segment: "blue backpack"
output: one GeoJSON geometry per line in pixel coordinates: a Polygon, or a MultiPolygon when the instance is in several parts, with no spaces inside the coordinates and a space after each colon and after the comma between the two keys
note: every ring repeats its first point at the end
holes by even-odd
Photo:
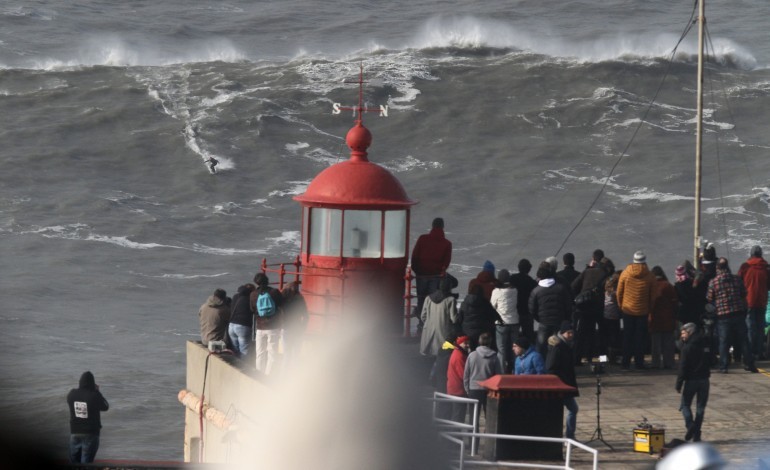
{"type": "Polygon", "coordinates": [[[276,312],[276,306],[275,302],[269,292],[266,291],[259,294],[256,301],[256,308],[257,312],[260,317],[269,317],[273,316],[276,312]]]}

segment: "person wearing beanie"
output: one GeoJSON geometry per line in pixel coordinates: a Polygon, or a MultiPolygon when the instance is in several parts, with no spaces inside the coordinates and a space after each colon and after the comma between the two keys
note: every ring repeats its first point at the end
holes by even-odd
{"type": "Polygon", "coordinates": [[[492,291],[496,288],[500,286],[500,284],[495,276],[495,266],[491,261],[487,260],[483,264],[482,270],[477,275],[477,276],[470,281],[468,287],[468,292],[471,292],[476,285],[480,286],[482,288],[483,294],[487,301],[491,300],[492,291]]]}
{"type": "Polygon", "coordinates": [[[765,334],[764,329],[765,323],[764,319],[768,301],[768,290],[770,286],[770,267],[767,262],[762,256],[762,250],[760,246],[752,246],[749,257],[740,267],[738,274],[743,281],[747,291],[747,322],[749,342],[752,352],[756,358],[764,358],[766,352],[762,349],[765,334]]]}
{"type": "Polygon", "coordinates": [[[500,286],[495,288],[492,292],[490,302],[503,321],[495,326],[496,344],[499,351],[503,353],[504,359],[504,372],[510,374],[513,368],[513,360],[512,347],[513,341],[519,336],[519,316],[517,310],[517,290],[509,283],[510,275],[509,271],[505,269],[501,269],[498,274],[498,281],[500,286]]]}
{"type": "Polygon", "coordinates": [[[89,370],[81,375],[78,388],[71,390],[66,397],[70,413],[70,430],[71,434],[69,448],[71,464],[92,463],[99,448],[101,424],[100,413],[109,409],[109,404],[100,391],[93,375],[89,370]]]}
{"type": "Polygon", "coordinates": [[[691,323],[699,323],[705,304],[705,289],[701,295],[695,291],[694,280],[686,265],[689,261],[677,266],[675,270],[675,281],[674,286],[679,304],[677,311],[677,321],[682,324],[691,323]]]}
{"type": "Polygon", "coordinates": [[[411,257],[411,268],[416,276],[415,282],[416,286],[417,302],[413,310],[412,316],[419,318],[422,311],[423,304],[426,297],[439,288],[440,277],[446,272],[451,262],[452,252],[452,243],[445,236],[443,218],[437,217],[432,222],[430,233],[420,235],[414,246],[411,257]]]}
{"type": "Polygon", "coordinates": [[[567,321],[563,321],[560,325],[558,333],[552,336],[548,340],[548,350],[545,363],[546,365],[546,372],[557,376],[564,384],[575,388],[575,394],[564,398],[564,405],[568,412],[566,422],[566,426],[565,437],[575,440],[576,420],[579,409],[576,399],[579,394],[575,371],[575,362],[573,350],[573,338],[574,334],[571,322],[567,321]]]}
{"type": "Polygon", "coordinates": [[[682,328],[680,334],[680,363],[675,388],[677,393],[681,393],[680,409],[684,418],[686,430],[685,440],[701,441],[701,429],[709,396],[710,380],[710,362],[709,357],[705,350],[707,341],[699,332],[695,323],[686,323],[682,328]],[[693,400],[697,396],[695,418],[693,418],[691,407],[693,400]]]}
{"type": "Polygon", "coordinates": [[[655,278],[649,270],[646,263],[646,255],[641,251],[637,251],[633,257],[633,263],[628,265],[622,272],[618,280],[616,291],[617,302],[622,313],[623,329],[623,345],[622,368],[628,370],[633,356],[636,369],[645,369],[644,360],[644,351],[647,343],[648,317],[652,309],[655,284],[655,278]]]}
{"type": "Polygon", "coordinates": [[[514,371],[515,375],[540,375],[545,373],[545,362],[542,356],[525,336],[521,336],[514,341],[512,349],[516,357],[514,371]]]}
{"type": "Polygon", "coordinates": [[[746,290],[742,278],[731,273],[727,259],[722,257],[716,262],[717,276],[709,282],[707,290],[706,300],[715,305],[717,317],[717,329],[719,340],[719,373],[728,373],[729,346],[735,346],[732,342],[733,337],[740,344],[745,370],[754,373],[758,372],[754,360],[754,356],[749,346],[746,318],[747,307],[746,300],[746,290]]]}

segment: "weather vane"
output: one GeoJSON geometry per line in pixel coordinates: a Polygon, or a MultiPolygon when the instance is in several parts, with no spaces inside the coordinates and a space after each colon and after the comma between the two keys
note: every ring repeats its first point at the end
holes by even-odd
{"type": "MultiPolygon", "coordinates": [[[[363,112],[378,112],[381,117],[388,117],[388,105],[380,105],[379,108],[367,108],[363,106],[363,85],[365,82],[363,78],[363,63],[360,67],[359,77],[357,83],[359,84],[359,101],[357,106],[353,107],[345,107],[338,103],[333,103],[332,107],[333,109],[332,114],[339,114],[343,110],[353,111],[355,116],[357,116],[356,122],[362,123],[362,116],[363,112]]],[[[356,83],[356,82],[344,81],[344,83],[356,83]]]]}

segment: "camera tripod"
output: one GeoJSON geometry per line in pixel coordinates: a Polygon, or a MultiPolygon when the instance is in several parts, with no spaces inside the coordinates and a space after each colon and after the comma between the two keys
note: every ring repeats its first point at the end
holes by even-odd
{"type": "Polygon", "coordinates": [[[587,443],[590,443],[598,440],[607,446],[610,450],[614,451],[614,449],[609,443],[604,440],[601,428],[600,421],[600,398],[602,385],[599,373],[600,368],[598,366],[595,368],[596,386],[596,415],[597,425],[591,440],[587,443]]]}

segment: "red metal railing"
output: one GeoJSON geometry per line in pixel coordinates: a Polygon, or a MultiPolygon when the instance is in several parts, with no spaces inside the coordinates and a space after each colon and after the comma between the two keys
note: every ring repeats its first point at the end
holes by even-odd
{"type": "MultiPolygon", "coordinates": [[[[273,273],[278,274],[278,281],[270,283],[277,285],[280,291],[288,284],[287,277],[294,276],[293,282],[302,283],[302,277],[307,276],[327,277],[340,279],[341,283],[340,295],[336,295],[329,292],[321,293],[313,293],[310,295],[322,296],[325,298],[327,307],[327,315],[330,315],[332,310],[329,306],[335,302],[342,306],[345,293],[345,287],[347,275],[344,268],[341,268],[338,273],[330,273],[328,274],[316,273],[309,274],[302,271],[302,265],[300,257],[298,255],[293,262],[287,263],[267,263],[267,260],[263,258],[259,268],[264,274],[273,273]],[[291,271],[286,267],[292,267],[291,271]]],[[[408,338],[412,336],[411,328],[412,310],[413,300],[416,296],[413,292],[413,280],[417,278],[412,272],[410,267],[407,266],[404,277],[405,285],[405,293],[403,297],[404,303],[404,309],[402,314],[404,325],[404,336],[408,338]]]]}

